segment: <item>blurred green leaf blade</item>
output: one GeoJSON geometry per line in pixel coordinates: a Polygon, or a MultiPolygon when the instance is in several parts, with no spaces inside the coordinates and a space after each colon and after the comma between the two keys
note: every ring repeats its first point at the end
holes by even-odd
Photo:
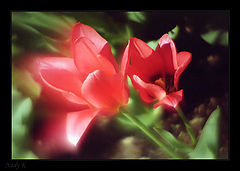
{"type": "Polygon", "coordinates": [[[14,58],[18,57],[19,52],[23,52],[18,48],[24,49],[25,52],[32,52],[55,53],[60,54],[66,56],[70,56],[69,44],[71,32],[72,28],[76,21],[71,17],[65,16],[61,13],[43,12],[12,12],[12,34],[16,37],[12,43],[12,52],[14,58]]]}
{"type": "Polygon", "coordinates": [[[178,36],[179,32],[179,28],[180,29],[178,25],[176,25],[176,27],[172,29],[172,30],[168,32],[169,37],[171,37],[174,41],[178,36]]]}
{"type": "Polygon", "coordinates": [[[182,142],[176,138],[168,131],[163,129],[159,129],[155,127],[154,128],[154,129],[168,144],[173,148],[180,152],[184,153],[188,153],[193,151],[193,148],[186,144],[182,142]]]}
{"type": "MultiPolygon", "coordinates": [[[[151,106],[144,105],[144,104],[140,98],[138,93],[137,90],[135,90],[129,77],[128,78],[128,83],[130,92],[130,96],[128,105],[127,105],[125,110],[129,113],[135,115],[135,117],[141,121],[145,126],[150,127],[154,125],[156,121],[160,118],[163,112],[163,108],[161,107],[160,107],[156,109],[151,106]]],[[[121,115],[119,115],[118,118],[119,123],[121,124],[123,128],[133,129],[137,129],[137,127],[130,121],[125,117],[121,115]]]]}
{"type": "Polygon", "coordinates": [[[217,30],[209,30],[208,32],[201,34],[201,38],[208,43],[212,45],[216,45],[215,44],[224,46],[228,46],[228,31],[223,30],[219,29],[217,30]]]}
{"type": "Polygon", "coordinates": [[[216,159],[217,157],[219,144],[220,128],[220,121],[221,111],[219,107],[217,107],[212,113],[205,124],[198,142],[196,145],[195,149],[190,153],[189,154],[190,159],[216,159]]]}
{"type": "Polygon", "coordinates": [[[46,33],[49,37],[59,35],[57,36],[61,36],[66,35],[64,31],[71,30],[71,29],[75,22],[75,20],[70,18],[66,19],[66,15],[64,18],[62,15],[56,13],[46,12],[13,12],[12,14],[12,18],[13,24],[16,24],[22,27],[24,27],[30,31],[37,32],[37,31],[46,35],[46,33]]]}
{"type": "Polygon", "coordinates": [[[141,23],[145,21],[146,21],[146,17],[144,12],[127,12],[127,18],[132,21],[137,23],[141,23]]]}
{"type": "Polygon", "coordinates": [[[154,40],[147,42],[148,45],[154,50],[155,50],[158,44],[159,40],[158,38],[158,40],[154,40]]]}
{"type": "Polygon", "coordinates": [[[13,84],[12,89],[12,157],[13,159],[38,158],[30,149],[29,142],[29,130],[31,121],[30,119],[30,115],[32,111],[33,104],[31,98],[29,97],[24,97],[17,89],[13,84]]]}
{"type": "Polygon", "coordinates": [[[17,110],[15,114],[17,116],[21,116],[22,120],[22,121],[26,120],[29,116],[32,110],[32,102],[30,98],[31,97],[26,97],[28,98],[23,99],[20,105],[19,105],[17,110]]]}

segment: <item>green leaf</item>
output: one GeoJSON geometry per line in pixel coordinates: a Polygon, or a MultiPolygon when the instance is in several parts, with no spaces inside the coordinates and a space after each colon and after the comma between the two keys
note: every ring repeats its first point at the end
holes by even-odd
{"type": "Polygon", "coordinates": [[[132,36],[132,31],[128,25],[125,26],[121,28],[121,31],[119,28],[119,31],[118,29],[116,33],[113,32],[112,34],[110,30],[109,33],[105,32],[103,33],[104,37],[106,37],[108,42],[113,45],[118,45],[126,43],[132,36]]]}
{"type": "Polygon", "coordinates": [[[128,82],[130,94],[129,102],[127,106],[127,110],[131,113],[135,113],[138,114],[142,113],[146,113],[147,111],[146,105],[144,105],[141,99],[140,99],[138,91],[133,87],[132,83],[130,78],[128,76],[128,82]]]}
{"type": "Polygon", "coordinates": [[[18,146],[20,145],[16,145],[13,141],[12,150],[12,159],[38,159],[39,157],[35,155],[32,151],[25,148],[22,148],[18,146]]]}
{"type": "MultiPolygon", "coordinates": [[[[38,12],[12,12],[12,29],[13,39],[12,52],[14,59],[19,57],[20,51],[22,48],[26,52],[30,52],[35,51],[33,52],[55,53],[59,53],[65,56],[70,56],[70,50],[68,46],[70,39],[72,28],[76,21],[72,17],[63,16],[62,13],[38,12]]],[[[23,57],[25,56],[20,56],[23,57]]]]}
{"type": "Polygon", "coordinates": [[[159,40],[158,38],[158,40],[154,40],[147,42],[148,45],[154,50],[155,50],[158,44],[159,40]]]}
{"type": "Polygon", "coordinates": [[[11,50],[12,54],[11,52],[12,56],[20,55],[19,54],[23,52],[23,50],[20,46],[16,44],[16,42],[18,38],[19,37],[15,34],[13,34],[12,37],[12,52],[11,50]]]}
{"type": "Polygon", "coordinates": [[[149,127],[155,123],[158,118],[159,120],[159,118],[163,112],[163,108],[162,107],[158,107],[158,108],[150,110],[146,113],[140,114],[142,115],[137,116],[140,121],[144,124],[149,127]]]}
{"type": "Polygon", "coordinates": [[[34,155],[29,148],[29,129],[31,120],[30,119],[30,115],[32,111],[32,102],[31,98],[27,97],[24,97],[21,92],[20,92],[16,89],[15,85],[12,85],[12,158],[15,159],[33,158],[37,158],[38,157],[34,155]]]}
{"type": "Polygon", "coordinates": [[[13,90],[15,90],[12,93],[12,133],[13,141],[17,141],[18,143],[16,144],[23,142],[26,137],[26,135],[28,131],[28,125],[27,123],[30,116],[30,114],[32,110],[32,102],[30,98],[29,97],[25,98],[23,97],[21,93],[16,90],[14,86],[13,90]]]}
{"type": "Polygon", "coordinates": [[[217,107],[212,113],[209,117],[202,131],[201,135],[197,144],[193,152],[189,153],[190,160],[191,159],[216,159],[217,157],[219,145],[220,125],[220,119],[221,111],[219,107],[217,107]]]}
{"type": "Polygon", "coordinates": [[[212,45],[218,44],[224,46],[228,46],[228,31],[223,30],[219,29],[217,30],[209,30],[207,33],[201,34],[201,38],[208,43],[212,45]]]}
{"type": "Polygon", "coordinates": [[[23,99],[19,105],[18,106],[16,111],[15,112],[16,119],[20,118],[19,119],[19,121],[25,122],[23,121],[26,120],[29,116],[32,110],[32,102],[29,96],[28,98],[27,98],[23,99]]]}
{"type": "Polygon", "coordinates": [[[224,46],[228,46],[228,32],[226,31],[222,33],[220,39],[219,40],[219,44],[224,46]]]}
{"type": "MultiPolygon", "coordinates": [[[[156,123],[156,122],[161,116],[163,112],[163,110],[160,106],[159,108],[150,110],[146,110],[148,111],[144,113],[133,113],[137,119],[141,121],[145,126],[150,127],[156,123]]],[[[118,118],[117,118],[122,127],[126,129],[137,129],[136,125],[132,124],[132,122],[131,122],[123,116],[122,115],[118,115],[118,118]]],[[[135,105],[134,104],[135,108],[139,108],[135,105]]],[[[131,106],[131,103],[130,104],[131,106]]]]}
{"type": "Polygon", "coordinates": [[[127,18],[132,21],[139,23],[141,23],[145,21],[146,21],[146,17],[144,12],[127,12],[127,18]]]}
{"type": "Polygon", "coordinates": [[[32,100],[35,100],[39,98],[40,96],[41,91],[41,87],[32,77],[30,73],[30,72],[18,68],[14,65],[12,65],[12,82],[16,88],[18,88],[23,94],[24,95],[28,97],[31,97],[32,100]]]}
{"type": "Polygon", "coordinates": [[[179,27],[177,24],[176,27],[170,31],[169,30],[168,34],[174,41],[178,36],[179,32],[179,27]]]}
{"type": "Polygon", "coordinates": [[[12,18],[13,24],[21,25],[21,26],[26,28],[27,29],[32,29],[32,31],[36,30],[42,33],[46,34],[50,37],[58,35],[63,36],[67,30],[71,31],[71,29],[75,22],[75,20],[70,18],[64,17],[62,15],[54,13],[48,12],[13,12],[12,14],[12,18]]]}
{"type": "Polygon", "coordinates": [[[154,129],[168,144],[173,148],[180,152],[184,153],[188,153],[193,151],[193,148],[186,144],[182,142],[176,138],[168,131],[163,129],[159,129],[155,127],[154,129]]]}
{"type": "Polygon", "coordinates": [[[12,44],[12,56],[14,56],[19,55],[22,51],[23,53],[23,49],[22,48],[18,46],[13,43],[12,44]]]}

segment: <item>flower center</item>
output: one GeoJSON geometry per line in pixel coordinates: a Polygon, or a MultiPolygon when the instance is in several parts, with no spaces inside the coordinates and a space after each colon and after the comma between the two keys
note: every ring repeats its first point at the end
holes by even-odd
{"type": "Polygon", "coordinates": [[[158,77],[154,82],[154,84],[158,85],[164,89],[167,93],[168,94],[175,91],[174,83],[174,79],[172,75],[166,75],[163,77],[158,77]]]}

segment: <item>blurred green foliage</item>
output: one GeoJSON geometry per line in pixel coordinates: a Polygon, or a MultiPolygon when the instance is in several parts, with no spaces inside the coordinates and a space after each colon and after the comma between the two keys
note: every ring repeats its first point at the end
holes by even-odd
{"type": "Polygon", "coordinates": [[[71,30],[73,25],[75,22],[75,20],[71,18],[59,14],[57,15],[53,13],[49,12],[13,12],[12,15],[12,20],[13,28],[18,27],[19,29],[19,27],[26,30],[26,31],[33,32],[37,34],[41,33],[48,36],[48,37],[55,38],[63,37],[64,38],[69,38],[67,34],[66,36],[64,31],[71,30]]]}
{"type": "Polygon", "coordinates": [[[154,130],[165,140],[166,140],[171,147],[172,148],[179,152],[184,153],[185,153],[185,154],[193,151],[193,148],[186,144],[174,137],[174,135],[168,131],[163,129],[160,129],[156,127],[154,127],[154,130]]]}
{"type": "Polygon", "coordinates": [[[201,135],[195,147],[196,148],[193,148],[181,141],[176,138],[168,131],[160,128],[154,127],[154,130],[159,134],[161,138],[163,138],[169,146],[178,152],[179,152],[187,158],[192,159],[217,159],[218,157],[219,147],[220,127],[220,121],[221,111],[219,107],[217,107],[212,113],[209,117],[203,128],[201,135]]]}
{"type": "Polygon", "coordinates": [[[15,159],[21,159],[28,158],[26,159],[33,158],[37,158],[37,157],[30,149],[29,129],[30,127],[31,121],[30,117],[32,110],[32,102],[31,98],[27,97],[24,97],[13,85],[12,87],[12,158],[15,159]]]}
{"type": "Polygon", "coordinates": [[[169,30],[168,35],[174,40],[176,40],[178,36],[179,32],[179,28],[180,29],[178,25],[176,25],[176,27],[170,31],[169,30]]]}
{"type": "MultiPolygon", "coordinates": [[[[128,82],[130,93],[129,101],[127,106],[125,109],[128,113],[133,114],[134,114],[136,118],[142,122],[145,126],[150,127],[152,126],[160,119],[163,112],[163,108],[161,107],[155,109],[150,105],[144,104],[140,98],[139,94],[137,90],[135,90],[129,77],[128,78],[128,82]]],[[[122,115],[117,115],[118,119],[119,122],[122,129],[131,130],[136,130],[138,129],[135,124],[134,124],[125,117],[122,115]]]]}
{"type": "Polygon", "coordinates": [[[14,65],[12,65],[12,85],[13,85],[18,88],[18,89],[24,96],[29,97],[33,100],[37,100],[40,97],[41,89],[40,85],[35,81],[33,79],[28,71],[21,69],[20,69],[14,65]]]}
{"type": "Polygon", "coordinates": [[[147,42],[148,45],[154,50],[155,50],[158,44],[159,40],[158,38],[158,40],[154,40],[147,42]]]}
{"type": "Polygon", "coordinates": [[[130,28],[127,24],[123,24],[113,19],[103,12],[60,12],[62,13],[54,12],[12,12],[12,53],[13,57],[19,56],[25,52],[27,53],[32,52],[38,52],[55,53],[71,57],[70,50],[70,38],[73,25],[77,22],[82,22],[80,23],[86,24],[92,27],[103,37],[108,41],[111,46],[114,56],[118,55],[117,52],[116,46],[120,46],[126,43],[131,36],[132,38],[132,32],[130,28]]]}
{"type": "Polygon", "coordinates": [[[219,147],[220,127],[220,123],[221,111],[219,107],[217,107],[212,113],[209,117],[203,128],[201,135],[195,148],[193,152],[189,153],[190,158],[193,159],[216,159],[218,155],[219,147]]]}
{"type": "Polygon", "coordinates": [[[20,56],[23,57],[29,53],[55,53],[67,56],[71,56],[69,50],[67,50],[70,38],[71,32],[72,27],[76,21],[72,18],[59,14],[57,15],[53,13],[49,12],[13,12],[12,15],[12,57],[15,58],[20,56]]]}
{"type": "Polygon", "coordinates": [[[210,30],[206,33],[201,34],[201,38],[207,42],[208,43],[212,45],[217,45],[228,46],[228,31],[222,30],[223,29],[218,29],[216,30],[210,30]]]}
{"type": "Polygon", "coordinates": [[[146,16],[144,12],[126,12],[127,16],[128,19],[134,22],[140,23],[144,23],[142,22],[146,21],[146,16]]]}

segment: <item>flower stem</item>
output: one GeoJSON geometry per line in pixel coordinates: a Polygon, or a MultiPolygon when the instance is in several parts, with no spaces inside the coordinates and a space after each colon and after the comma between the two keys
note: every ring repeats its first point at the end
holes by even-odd
{"type": "Polygon", "coordinates": [[[140,121],[135,117],[132,115],[128,113],[120,112],[133,123],[148,137],[161,148],[167,152],[171,157],[176,158],[182,158],[179,154],[175,153],[170,147],[165,144],[148,128],[140,121]]]}
{"type": "Polygon", "coordinates": [[[175,108],[182,120],[183,121],[187,131],[192,141],[194,146],[195,146],[195,145],[197,142],[196,136],[195,136],[191,126],[190,125],[182,110],[181,110],[180,106],[176,106],[175,108]]]}

